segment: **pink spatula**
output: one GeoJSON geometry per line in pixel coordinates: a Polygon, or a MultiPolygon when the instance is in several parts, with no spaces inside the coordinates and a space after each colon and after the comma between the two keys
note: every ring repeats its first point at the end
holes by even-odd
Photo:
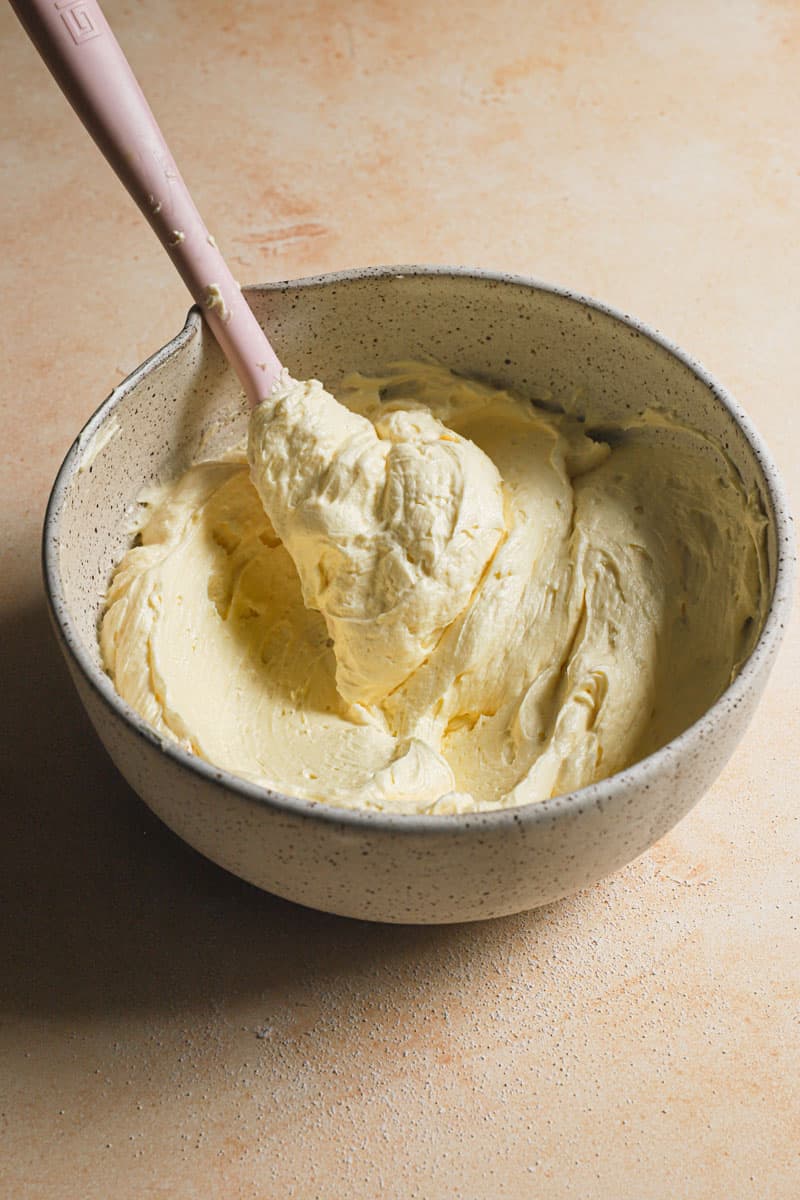
{"type": "Polygon", "coordinates": [[[10,0],[17,16],[84,125],[150,224],[206,318],[222,350],[239,377],[252,408],[270,393],[281,371],[281,365],[202,220],[131,69],[96,0],[10,0]]]}
{"type": "Polygon", "coordinates": [[[445,630],[465,608],[506,530],[500,477],[494,463],[476,446],[443,427],[433,416],[405,423],[397,413],[391,435],[384,437],[366,417],[349,411],[315,381],[289,381],[200,217],[129,66],[95,0],[12,0],[13,7],[62,89],[167,250],[242,383],[252,408],[248,445],[251,476],[269,519],[298,568],[305,602],[324,614],[337,660],[337,687],[350,702],[372,704],[382,701],[420,666],[445,630]]]}

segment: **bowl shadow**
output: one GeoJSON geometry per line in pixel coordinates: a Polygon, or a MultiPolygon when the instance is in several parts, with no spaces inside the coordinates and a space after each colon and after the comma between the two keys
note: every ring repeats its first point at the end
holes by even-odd
{"type": "MultiPolygon", "coordinates": [[[[173,1012],[239,995],[256,997],[273,988],[310,991],[385,964],[412,961],[434,974],[447,971],[445,951],[462,947],[479,956],[486,925],[386,926],[319,913],[267,894],[215,866],[174,836],[133,793],[105,753],[74,690],[51,629],[43,598],[2,619],[0,643],[9,681],[0,705],[7,748],[0,846],[0,959],[5,965],[0,982],[0,1013],[86,1017],[98,1012],[173,1012]]],[[[552,927],[552,905],[546,909],[502,920],[533,930],[545,912],[552,927]]],[[[566,915],[572,902],[559,903],[566,915]]]]}

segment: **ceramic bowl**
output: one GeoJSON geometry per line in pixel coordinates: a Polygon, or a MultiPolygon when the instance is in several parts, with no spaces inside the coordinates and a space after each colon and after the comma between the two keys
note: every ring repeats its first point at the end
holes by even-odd
{"type": "Polygon", "coordinates": [[[742,735],[767,680],[790,605],[793,546],[784,491],[763,443],[737,404],[695,362],[639,322],[583,297],[526,279],[457,270],[411,267],[362,270],[247,289],[256,315],[296,377],[318,377],[333,387],[346,370],[373,371],[395,359],[428,357],[567,409],[580,409],[582,395],[590,394],[601,421],[618,419],[647,400],[663,404],[722,443],[748,488],[757,489],[768,518],[769,612],[758,643],[735,681],[702,718],[658,752],[600,783],[547,801],[485,814],[427,817],[349,811],[271,792],[238,779],[161,738],[117,695],[99,660],[97,626],[109,577],[128,545],[131,514],[143,486],[177,475],[196,458],[227,448],[246,434],[247,413],[243,397],[197,310],[192,310],[182,331],[106,399],[69,450],[52,490],[44,530],[44,573],[55,629],[82,701],[108,753],[132,787],[169,827],[208,858],[259,887],[316,909],[383,922],[428,923],[467,921],[527,910],[583,888],[637,857],[683,817],[717,776],[742,735]]]}

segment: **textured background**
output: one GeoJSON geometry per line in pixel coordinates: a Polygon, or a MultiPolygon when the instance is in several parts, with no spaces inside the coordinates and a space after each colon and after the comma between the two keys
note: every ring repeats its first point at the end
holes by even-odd
{"type": "MultiPolygon", "coordinates": [[[[800,1041],[798,620],[747,739],[710,795],[674,833],[618,876],[559,906],[482,926],[419,929],[374,927],[305,911],[250,889],[199,858],[158,825],[117,776],[83,717],[48,629],[39,576],[38,539],[47,490],[69,442],[106,392],[181,325],[188,300],[157,245],[47,76],[7,8],[0,8],[2,455],[0,622],[3,667],[0,868],[0,1194],[21,1198],[266,1198],[482,1197],[763,1198],[794,1200],[800,1190],[800,1041]]],[[[209,224],[243,283],[376,263],[443,262],[525,273],[585,291],[648,320],[695,354],[735,392],[769,442],[799,507],[800,7],[791,0],[497,2],[228,3],[223,0],[106,0],[106,8],[209,224]]]]}

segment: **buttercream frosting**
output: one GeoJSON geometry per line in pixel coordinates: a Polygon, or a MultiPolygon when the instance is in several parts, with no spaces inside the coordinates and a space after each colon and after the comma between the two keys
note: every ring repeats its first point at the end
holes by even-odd
{"type": "Polygon", "coordinates": [[[148,498],[143,528],[113,577],[101,629],[101,654],[119,692],[157,731],[224,769],[277,791],[342,806],[425,813],[491,809],[541,800],[608,776],[661,746],[699,717],[731,681],[758,636],[764,606],[764,517],[719,445],[647,404],[622,424],[591,436],[591,404],[582,418],[542,410],[523,398],[433,365],[398,364],[379,377],[348,376],[332,398],[318,383],[286,379],[252,419],[248,451],[198,465],[148,498]]]}

